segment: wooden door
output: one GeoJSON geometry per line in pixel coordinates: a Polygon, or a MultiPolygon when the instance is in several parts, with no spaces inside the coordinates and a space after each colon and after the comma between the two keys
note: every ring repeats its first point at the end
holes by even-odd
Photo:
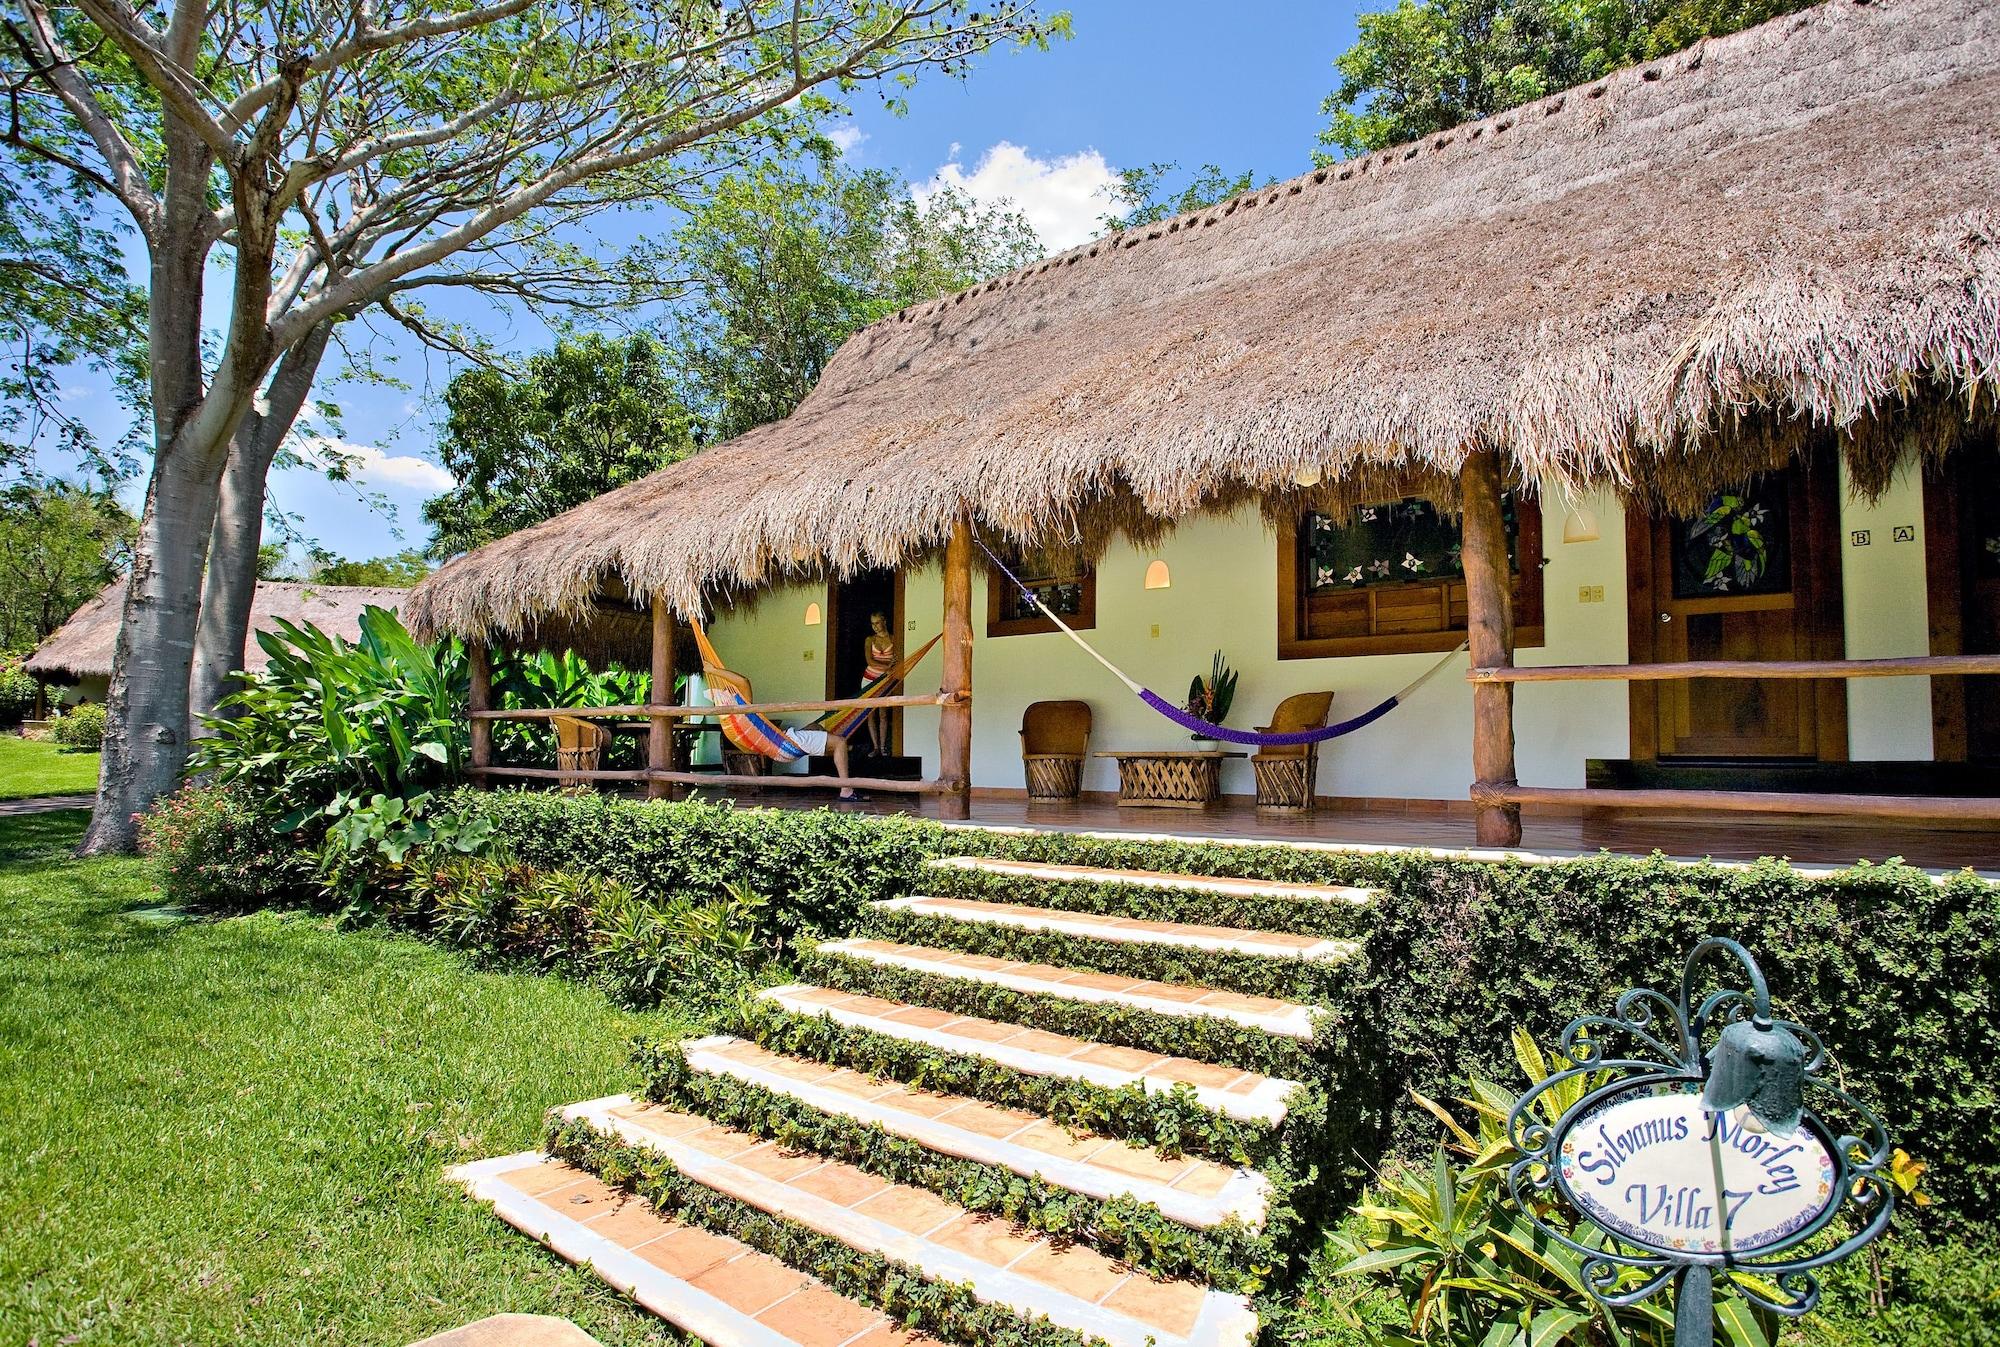
{"type": "MultiPolygon", "coordinates": [[[[1984,443],[1967,445],[1927,471],[1924,478],[1927,576],[1932,654],[2000,654],[2000,445],[1989,439],[1984,443]]],[[[1937,678],[1932,681],[1934,756],[1941,761],[2000,762],[2000,677],[1937,678]]]]}
{"type": "MultiPolygon", "coordinates": [[[[1755,661],[1841,658],[1844,652],[1839,579],[1837,471],[1829,454],[1814,462],[1763,476],[1714,498],[1708,509],[1691,517],[1650,517],[1635,510],[1629,522],[1632,657],[1635,662],[1670,663],[1707,660],[1755,661]]],[[[1846,754],[1845,686],[1837,680],[1706,679],[1635,682],[1631,686],[1633,757],[1648,759],[1845,760],[1846,754]]]]}

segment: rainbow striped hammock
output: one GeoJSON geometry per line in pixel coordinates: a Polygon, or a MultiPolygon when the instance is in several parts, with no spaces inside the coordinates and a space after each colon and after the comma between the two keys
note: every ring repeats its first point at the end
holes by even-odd
{"type": "MultiPolygon", "coordinates": [[[[725,737],[737,750],[788,763],[808,756],[807,750],[789,736],[784,729],[755,712],[723,715],[718,717],[725,737]]],[[[751,703],[750,681],[725,667],[699,622],[691,625],[702,659],[709,701],[716,707],[741,706],[751,703]]],[[[858,697],[867,698],[889,695],[942,638],[940,634],[896,664],[886,674],[865,684],[858,697]]],[[[847,707],[827,712],[811,723],[810,728],[849,738],[877,708],[847,707]]]]}

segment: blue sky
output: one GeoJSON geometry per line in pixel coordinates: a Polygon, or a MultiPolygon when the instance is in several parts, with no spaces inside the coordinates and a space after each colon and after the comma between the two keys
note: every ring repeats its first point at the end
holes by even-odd
{"type": "MultiPolygon", "coordinates": [[[[987,201],[1009,198],[1026,214],[1052,252],[1093,236],[1105,204],[1097,194],[1117,168],[1166,160],[1284,178],[1309,168],[1323,98],[1337,81],[1331,60],[1354,41],[1356,4],[1246,0],[1224,5],[1194,0],[1071,0],[1075,37],[1044,52],[990,54],[964,82],[931,78],[911,92],[907,116],[892,116],[865,90],[854,99],[857,116],[838,136],[853,163],[892,170],[918,186],[946,180],[987,201]]],[[[274,474],[272,498],[311,537],[336,553],[357,558],[390,553],[426,541],[418,506],[450,482],[432,457],[435,432],[430,414],[452,368],[377,323],[380,350],[407,388],[350,385],[323,389],[344,411],[337,439],[362,462],[358,485],[336,485],[305,469],[274,474]]],[[[80,379],[72,405],[87,421],[112,434],[123,421],[101,389],[80,379]]],[[[547,335],[531,320],[504,322],[495,339],[523,350],[546,345],[547,335]]],[[[140,482],[129,490],[135,508],[144,488],[140,482]]]]}

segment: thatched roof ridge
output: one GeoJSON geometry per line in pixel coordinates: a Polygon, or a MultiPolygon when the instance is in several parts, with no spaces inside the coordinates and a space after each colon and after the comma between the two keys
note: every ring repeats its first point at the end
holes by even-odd
{"type": "MultiPolygon", "coordinates": [[[[252,637],[245,654],[247,670],[258,673],[269,661],[253,637],[256,631],[275,630],[275,621],[281,618],[300,625],[310,623],[330,634],[353,640],[358,634],[361,611],[370,605],[395,610],[406,602],[411,591],[403,588],[328,585],[288,582],[258,582],[251,614],[252,637]]],[[[40,645],[23,664],[27,671],[46,680],[66,681],[111,675],[125,592],[125,582],[118,579],[88,601],[40,645]]]]}
{"type": "Polygon", "coordinates": [[[1017,538],[1097,540],[1255,498],[1275,513],[1302,504],[1417,491],[1444,497],[1471,447],[1498,446],[1520,474],[1581,488],[1606,484],[1683,502],[1788,452],[1811,426],[1841,429],[1861,481],[1879,481],[1913,414],[1946,429],[1964,419],[1937,409],[1993,393],[2000,366],[2000,13],[1991,0],[1836,0],[1436,137],[1296,178],[1215,208],[1089,244],[972,290],[891,316],[850,338],[795,414],[453,562],[416,589],[406,613],[419,629],[552,640],[607,580],[633,594],[663,593],[684,613],[717,593],[782,575],[898,563],[937,546],[956,517],[1017,538]],[[1318,471],[1330,483],[1306,494],[1293,481],[1318,471]]]}

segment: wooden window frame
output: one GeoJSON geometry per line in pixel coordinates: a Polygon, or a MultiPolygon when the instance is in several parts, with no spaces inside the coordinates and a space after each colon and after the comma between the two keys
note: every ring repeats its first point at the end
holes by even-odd
{"type": "MultiPolygon", "coordinates": [[[[1303,605],[1307,596],[1300,586],[1298,552],[1301,515],[1286,519],[1277,530],[1277,657],[1281,660],[1337,658],[1414,653],[1440,653],[1454,649],[1467,639],[1467,628],[1460,626],[1433,631],[1336,637],[1310,637],[1304,634],[1303,605]]],[[[1515,647],[1540,647],[1544,642],[1544,525],[1539,497],[1523,495],[1517,513],[1516,559],[1534,557],[1538,563],[1514,575],[1515,647]]],[[[1446,602],[1454,585],[1464,585],[1463,576],[1365,587],[1372,590],[1436,590],[1446,602]]]]}
{"type": "MultiPolygon", "coordinates": [[[[987,637],[1003,637],[1057,632],[1057,626],[1045,616],[1007,618],[1003,616],[1003,597],[1013,582],[989,565],[987,571],[987,612],[986,633],[987,637]]],[[[1075,578],[1082,586],[1080,612],[1063,620],[1073,631],[1094,629],[1096,616],[1096,571],[1094,565],[1082,565],[1075,578]]]]}

